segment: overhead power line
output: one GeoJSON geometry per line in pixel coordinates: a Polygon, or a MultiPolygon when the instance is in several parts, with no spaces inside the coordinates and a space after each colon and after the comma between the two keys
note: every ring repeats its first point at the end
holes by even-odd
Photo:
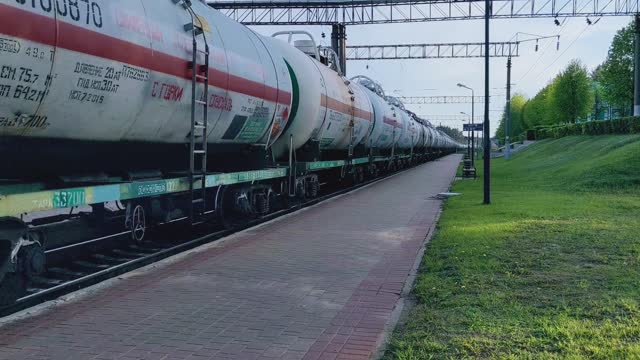
{"type": "MultiPolygon", "coordinates": [[[[466,1],[452,0],[354,0],[346,1],[326,0],[296,1],[213,0],[207,1],[210,5],[236,21],[249,25],[321,25],[342,24],[346,25],[417,22],[452,20],[470,20],[483,19],[485,15],[485,2],[477,0],[466,1]]],[[[629,16],[639,11],[639,0],[613,0],[609,1],[591,0],[549,0],[545,1],[525,0],[492,0],[491,18],[547,18],[601,16],[629,16]]]]}
{"type": "MultiPolygon", "coordinates": [[[[472,101],[472,98],[475,103],[484,103],[484,96],[474,96],[476,97],[468,96],[401,96],[397,98],[405,104],[413,104],[417,105],[426,104],[470,104],[472,101]]],[[[490,97],[504,97],[504,94],[497,94],[490,97]]]]}
{"type": "MultiPolygon", "coordinates": [[[[378,60],[401,59],[425,59],[448,58],[479,58],[484,57],[484,42],[470,42],[468,43],[442,43],[420,44],[406,44],[394,45],[390,44],[382,45],[348,45],[346,55],[347,60],[378,60]]],[[[519,42],[490,42],[489,53],[490,57],[515,57],[519,56],[519,42]]]]}
{"type": "MultiPolygon", "coordinates": [[[[419,117],[427,120],[433,123],[444,121],[453,121],[462,123],[469,120],[470,116],[459,114],[445,114],[443,115],[418,115],[419,117]]],[[[479,115],[474,117],[474,121],[477,123],[485,121],[483,115],[479,115]]]]}

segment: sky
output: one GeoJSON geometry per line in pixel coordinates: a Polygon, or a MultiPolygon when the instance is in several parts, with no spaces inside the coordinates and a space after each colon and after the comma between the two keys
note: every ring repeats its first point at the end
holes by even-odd
{"type": "MultiPolygon", "coordinates": [[[[596,24],[588,25],[584,17],[560,19],[562,26],[556,26],[552,18],[534,19],[495,19],[491,21],[491,41],[510,41],[517,32],[523,32],[546,36],[560,34],[560,49],[556,51],[556,39],[540,40],[538,52],[535,51],[535,42],[520,44],[519,57],[513,58],[512,75],[512,94],[518,92],[531,98],[573,59],[578,59],[590,70],[605,60],[610,43],[616,31],[629,23],[632,17],[602,17],[596,24]]],[[[347,65],[347,76],[366,75],[381,83],[387,94],[399,96],[447,96],[470,95],[470,91],[457,87],[456,83],[463,83],[474,89],[476,95],[484,95],[484,58],[469,59],[433,59],[350,61],[347,65]]],[[[454,21],[399,24],[355,25],[347,27],[347,45],[359,45],[464,42],[484,42],[484,20],[463,20],[454,21]]],[[[490,109],[491,131],[493,136],[501,118],[506,96],[506,58],[492,58],[490,66],[490,90],[491,100],[490,109]]],[[[306,30],[313,34],[319,45],[330,46],[331,26],[251,26],[254,30],[267,36],[276,31],[291,29],[306,30]],[[324,31],[326,38],[320,37],[324,31]]],[[[432,104],[428,105],[407,105],[408,109],[420,115],[457,115],[461,112],[471,113],[471,104],[432,104]]],[[[461,129],[463,122],[457,121],[432,121],[437,125],[441,124],[461,129]]],[[[483,115],[484,104],[475,104],[475,115],[483,115]]]]}

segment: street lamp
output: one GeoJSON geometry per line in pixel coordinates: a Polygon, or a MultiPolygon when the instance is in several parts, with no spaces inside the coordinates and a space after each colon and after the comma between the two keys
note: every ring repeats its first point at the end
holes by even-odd
{"type": "MultiPolygon", "coordinates": [[[[470,136],[471,131],[468,131],[467,138],[467,152],[468,156],[473,157],[471,150],[470,144],[471,138],[471,134],[470,136]]],[[[471,116],[465,112],[460,112],[460,114],[464,115],[468,117],[469,117],[468,120],[463,119],[462,122],[468,121],[469,124],[471,124],[471,116]]]]}
{"type": "MultiPolygon", "coordinates": [[[[472,109],[471,110],[471,124],[474,124],[474,91],[472,88],[465,85],[461,83],[458,83],[457,86],[463,88],[470,90],[472,95],[471,104],[472,109]]],[[[475,131],[471,131],[471,146],[472,152],[470,153],[472,162],[472,166],[475,166],[475,143],[474,139],[475,135],[475,131]]]]}

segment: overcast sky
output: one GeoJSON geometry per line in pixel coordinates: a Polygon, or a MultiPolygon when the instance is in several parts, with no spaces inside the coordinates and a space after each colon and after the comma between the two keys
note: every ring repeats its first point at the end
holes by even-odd
{"type": "MultiPolygon", "coordinates": [[[[572,59],[580,59],[590,70],[604,61],[612,38],[616,31],[630,22],[631,17],[606,17],[590,27],[583,18],[567,18],[562,26],[556,26],[551,18],[539,19],[492,19],[491,41],[509,41],[517,31],[545,35],[560,34],[560,50],[556,51],[556,39],[540,41],[539,51],[535,53],[535,42],[520,44],[520,57],[513,58],[512,79],[512,92],[520,92],[531,98],[572,59]]],[[[429,59],[418,60],[350,61],[347,66],[348,77],[362,74],[372,77],[382,84],[387,94],[402,96],[469,95],[469,91],[455,86],[459,81],[475,89],[476,95],[484,95],[484,59],[429,59]]],[[[400,24],[360,25],[347,27],[347,45],[399,44],[454,42],[480,42],[484,40],[484,21],[468,21],[400,24]]],[[[501,116],[505,101],[506,71],[506,58],[491,58],[490,84],[492,101],[490,108],[491,130],[493,134],[501,116]]],[[[255,30],[266,35],[290,28],[303,29],[312,33],[320,44],[330,45],[331,26],[253,26],[255,30]],[[322,31],[327,35],[321,39],[322,31]]],[[[409,109],[421,115],[452,115],[471,111],[471,104],[453,104],[449,105],[407,105],[409,109]]],[[[462,128],[462,121],[443,121],[442,124],[462,128]]],[[[483,104],[476,104],[476,116],[483,113],[483,104]]]]}

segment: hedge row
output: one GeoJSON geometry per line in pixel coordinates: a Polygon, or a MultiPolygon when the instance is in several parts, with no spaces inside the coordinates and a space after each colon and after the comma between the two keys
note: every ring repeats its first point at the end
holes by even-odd
{"type": "Polygon", "coordinates": [[[536,139],[557,138],[574,135],[594,135],[617,134],[627,134],[640,133],[640,117],[626,117],[605,121],[594,121],[581,123],[557,125],[548,127],[538,128],[535,130],[536,134],[536,139]]]}

